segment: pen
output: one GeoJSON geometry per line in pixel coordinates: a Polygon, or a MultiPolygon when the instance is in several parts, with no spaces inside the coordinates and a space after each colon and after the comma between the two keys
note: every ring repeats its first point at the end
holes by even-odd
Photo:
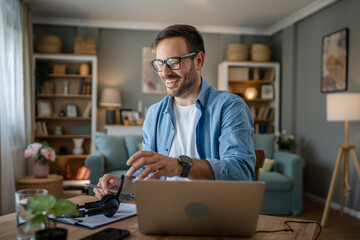
{"type": "MultiPolygon", "coordinates": [[[[86,186],[93,188],[102,189],[102,187],[92,184],[85,183],[86,186]]],[[[117,190],[109,189],[106,190],[113,193],[117,193],[117,190]]]]}

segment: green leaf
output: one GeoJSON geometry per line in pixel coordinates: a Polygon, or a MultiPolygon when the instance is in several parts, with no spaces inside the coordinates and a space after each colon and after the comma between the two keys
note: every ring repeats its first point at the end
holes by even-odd
{"type": "Polygon", "coordinates": [[[29,231],[36,226],[48,220],[48,217],[45,215],[39,215],[35,217],[27,222],[26,223],[24,228],[24,232],[28,232],[29,231]]]}
{"type": "Polygon", "coordinates": [[[79,216],[80,214],[77,208],[76,204],[64,199],[58,199],[56,203],[53,209],[52,208],[52,212],[56,217],[60,217],[63,215],[79,216]]]}
{"type": "Polygon", "coordinates": [[[36,195],[35,197],[30,200],[28,204],[28,208],[31,212],[33,215],[37,215],[41,214],[45,211],[47,212],[51,210],[55,205],[56,204],[56,200],[54,196],[50,195],[36,195]]]}

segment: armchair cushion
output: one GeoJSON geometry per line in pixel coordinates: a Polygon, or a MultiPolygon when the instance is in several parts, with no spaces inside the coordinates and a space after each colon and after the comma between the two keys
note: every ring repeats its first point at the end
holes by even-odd
{"type": "Polygon", "coordinates": [[[129,168],[126,164],[128,153],[127,155],[127,150],[124,141],[124,136],[107,135],[107,134],[99,132],[95,132],[95,142],[98,149],[104,156],[106,159],[105,164],[105,168],[107,172],[109,172],[121,169],[127,169],[129,168]]]}
{"type": "Polygon", "coordinates": [[[292,180],[284,175],[277,172],[262,172],[260,175],[260,181],[262,181],[266,182],[266,190],[269,191],[291,191],[292,187],[292,180]]]}

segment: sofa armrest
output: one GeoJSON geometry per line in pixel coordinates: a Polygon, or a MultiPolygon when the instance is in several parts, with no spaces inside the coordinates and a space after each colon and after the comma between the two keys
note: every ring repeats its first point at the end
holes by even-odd
{"type": "MultiPolygon", "coordinates": [[[[102,177],[105,172],[104,165],[105,167],[105,158],[103,154],[100,153],[102,152],[97,151],[93,153],[86,158],[85,163],[86,167],[88,167],[90,171],[90,182],[93,184],[97,184],[100,177],[102,177]]],[[[91,189],[87,192],[92,193],[92,189],[91,189]]]]}
{"type": "Polygon", "coordinates": [[[302,210],[302,194],[303,188],[302,190],[303,178],[303,169],[305,165],[305,161],[300,155],[286,152],[279,152],[274,152],[274,157],[276,165],[274,167],[274,171],[281,173],[288,177],[292,180],[293,185],[293,189],[291,194],[292,196],[292,214],[297,215],[301,214],[302,210]]]}

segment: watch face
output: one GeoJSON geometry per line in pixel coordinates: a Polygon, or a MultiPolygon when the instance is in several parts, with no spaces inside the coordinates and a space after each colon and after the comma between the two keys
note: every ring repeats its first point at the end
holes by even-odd
{"type": "Polygon", "coordinates": [[[180,157],[179,155],[179,159],[180,159],[182,163],[191,165],[193,161],[191,158],[185,155],[181,155],[180,157]]]}

